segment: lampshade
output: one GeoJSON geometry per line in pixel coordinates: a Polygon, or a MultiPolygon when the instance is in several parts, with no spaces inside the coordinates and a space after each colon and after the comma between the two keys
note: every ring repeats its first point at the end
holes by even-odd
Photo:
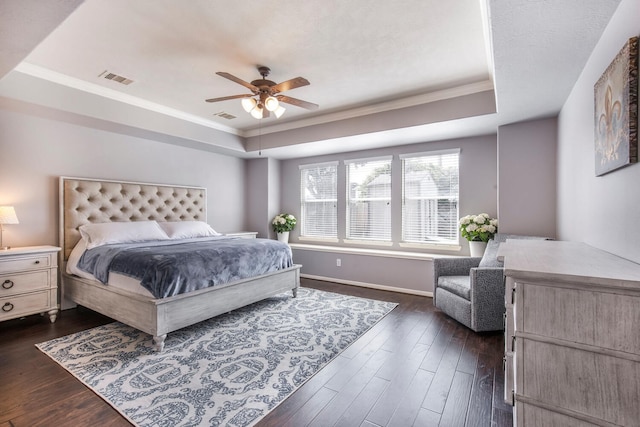
{"type": "Polygon", "coordinates": [[[280,105],[279,105],[277,109],[274,112],[274,113],[278,119],[279,118],[283,115],[286,110],[285,108],[280,105]]]}
{"type": "Polygon", "coordinates": [[[19,222],[15,210],[13,206],[0,206],[0,224],[19,224],[19,222]]]}
{"type": "Polygon", "coordinates": [[[260,107],[256,107],[251,111],[251,115],[255,118],[258,119],[262,119],[263,117],[263,109],[260,107]]]}
{"type": "Polygon", "coordinates": [[[243,108],[246,112],[250,112],[256,107],[257,103],[257,101],[253,98],[243,98],[241,102],[243,108]]]}
{"type": "Polygon", "coordinates": [[[264,110],[274,112],[276,118],[280,118],[286,110],[279,102],[277,98],[273,96],[269,96],[265,98],[266,94],[260,94],[260,102],[255,98],[249,97],[241,99],[241,104],[244,110],[250,113],[254,118],[259,119],[264,118],[264,110]]]}
{"type": "Polygon", "coordinates": [[[279,102],[275,97],[271,96],[268,96],[265,101],[265,105],[266,109],[272,112],[276,110],[279,106],[279,102]]]}

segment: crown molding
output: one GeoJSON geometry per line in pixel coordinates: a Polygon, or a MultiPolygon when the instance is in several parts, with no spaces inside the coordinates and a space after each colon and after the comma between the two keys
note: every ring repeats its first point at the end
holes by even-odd
{"type": "Polygon", "coordinates": [[[109,99],[172,117],[203,126],[239,136],[244,136],[240,130],[217,123],[192,114],[186,113],[182,111],[149,101],[92,83],[88,82],[32,64],[23,61],[15,67],[14,71],[75,89],[109,99]]]}
{"type": "Polygon", "coordinates": [[[323,124],[341,120],[350,119],[373,114],[425,104],[442,100],[455,98],[495,89],[492,80],[486,80],[478,82],[459,86],[452,88],[437,91],[386,102],[374,104],[349,110],[322,115],[281,124],[277,124],[259,129],[254,129],[242,132],[244,137],[251,137],[290,130],[310,126],[323,124]]]}
{"type": "Polygon", "coordinates": [[[355,118],[388,111],[405,108],[486,91],[495,89],[491,80],[487,80],[396,100],[369,105],[353,109],[331,113],[285,123],[245,131],[222,125],[210,120],[137,97],[95,84],[88,82],[42,67],[24,61],[16,67],[14,71],[119,102],[162,114],[245,138],[274,133],[342,120],[355,118]]]}

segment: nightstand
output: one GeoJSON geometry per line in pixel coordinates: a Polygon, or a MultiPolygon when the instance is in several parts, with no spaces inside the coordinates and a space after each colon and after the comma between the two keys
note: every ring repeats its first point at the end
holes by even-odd
{"type": "Polygon", "coordinates": [[[16,318],[38,313],[48,313],[51,323],[55,322],[59,309],[57,280],[57,262],[59,247],[51,246],[33,246],[31,247],[19,247],[6,250],[0,250],[0,321],[16,318]]]}
{"type": "Polygon", "coordinates": [[[240,231],[238,232],[234,232],[224,233],[225,237],[226,236],[238,237],[248,239],[255,239],[258,233],[256,232],[244,231],[240,231]]]}

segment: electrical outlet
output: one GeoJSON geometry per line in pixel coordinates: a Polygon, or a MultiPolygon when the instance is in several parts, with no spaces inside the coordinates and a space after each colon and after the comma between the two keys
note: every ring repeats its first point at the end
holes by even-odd
{"type": "Polygon", "coordinates": [[[341,260],[342,259],[338,258],[336,260],[336,265],[337,267],[341,267],[341,260]]]}

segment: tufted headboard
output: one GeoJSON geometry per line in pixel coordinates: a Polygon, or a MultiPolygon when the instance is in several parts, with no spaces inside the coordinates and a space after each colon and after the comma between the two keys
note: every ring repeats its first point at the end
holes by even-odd
{"type": "Polygon", "coordinates": [[[79,227],[85,224],[94,223],[139,221],[143,220],[170,221],[193,220],[206,221],[206,188],[196,187],[101,180],[78,178],[60,177],[59,199],[60,203],[60,243],[63,249],[62,254],[64,262],[80,239],[79,227]]]}

